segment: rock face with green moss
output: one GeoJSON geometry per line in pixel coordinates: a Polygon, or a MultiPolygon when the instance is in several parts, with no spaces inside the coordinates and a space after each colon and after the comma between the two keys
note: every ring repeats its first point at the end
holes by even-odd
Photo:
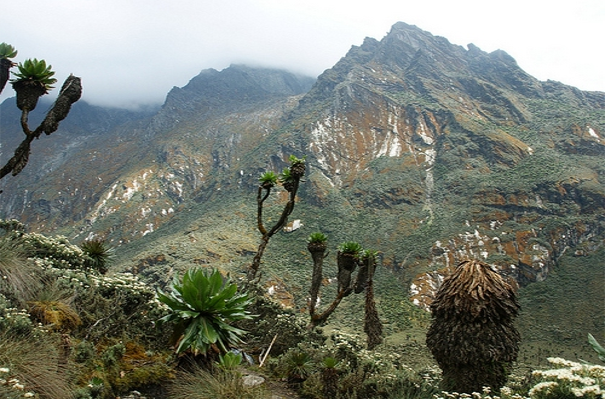
{"type": "MultiPolygon", "coordinates": [[[[156,113],[93,131],[85,122],[64,125],[54,136],[63,146],[33,149],[44,155],[17,178],[2,183],[1,214],[19,219],[35,231],[63,233],[78,240],[104,238],[111,246],[120,246],[133,270],[154,275],[153,260],[165,260],[165,267],[206,264],[246,265],[256,248],[254,197],[259,175],[266,171],[282,171],[291,155],[306,156],[307,169],[298,194],[297,215],[304,227],[283,240],[303,243],[309,232],[322,231],[338,242],[354,239],[381,250],[381,264],[408,280],[413,301],[427,309],[441,280],[462,258],[481,258],[522,285],[546,278],[558,259],[572,248],[578,257],[591,254],[602,245],[605,208],[605,166],[605,93],[582,91],[558,82],[542,82],[529,75],[503,50],[487,53],[470,44],[465,48],[410,25],[398,22],[382,40],[368,38],[315,80],[285,72],[234,65],[222,71],[206,70],[182,87],[171,90],[164,105],[156,113]],[[94,140],[80,141],[81,135],[94,135],[94,140]]],[[[278,207],[286,203],[287,194],[282,192],[269,199],[278,207]]],[[[11,119],[2,115],[3,132],[10,132],[11,119]]],[[[306,262],[292,258],[287,264],[294,270],[306,262]]]]}

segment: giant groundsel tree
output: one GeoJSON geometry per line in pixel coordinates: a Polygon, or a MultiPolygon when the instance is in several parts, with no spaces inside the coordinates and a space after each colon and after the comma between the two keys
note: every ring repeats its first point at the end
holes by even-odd
{"type": "Polygon", "coordinates": [[[17,65],[18,71],[12,74],[16,77],[10,81],[16,93],[17,106],[21,111],[20,122],[25,138],[15,151],[13,157],[8,160],[5,165],[0,168],[0,180],[10,173],[14,176],[20,173],[29,161],[30,149],[33,140],[39,138],[42,133],[49,135],[57,130],[60,122],[67,117],[73,103],[79,100],[82,92],[81,78],[71,75],[67,78],[63,84],[56,100],[39,126],[32,130],[28,124],[29,113],[35,109],[40,97],[48,93],[57,81],[53,76],[52,66],[46,64],[45,60],[28,59],[18,65],[11,61],[17,54],[17,50],[12,46],[6,43],[0,43],[0,94],[4,88],[9,76],[11,68],[17,65]]]}
{"type": "Polygon", "coordinates": [[[443,372],[443,390],[469,393],[480,392],[487,386],[497,391],[506,383],[508,366],[517,359],[520,336],[513,323],[520,309],[514,288],[488,265],[479,261],[462,261],[452,274],[444,280],[431,306],[433,321],[427,333],[426,343],[443,372]]]}

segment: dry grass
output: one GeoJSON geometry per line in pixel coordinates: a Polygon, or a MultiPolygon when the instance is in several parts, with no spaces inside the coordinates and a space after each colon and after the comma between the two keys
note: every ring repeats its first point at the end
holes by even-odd
{"type": "Polygon", "coordinates": [[[32,301],[28,303],[28,311],[33,318],[45,325],[49,325],[54,330],[64,332],[68,332],[72,331],[82,323],[76,311],[67,303],[60,301],[32,301]]]}
{"type": "Polygon", "coordinates": [[[269,394],[266,388],[262,385],[252,388],[244,386],[241,375],[236,372],[229,371],[215,370],[209,371],[200,367],[194,367],[189,371],[180,371],[177,375],[176,379],[169,385],[168,392],[170,398],[189,399],[196,399],[205,398],[212,399],[216,398],[229,399],[256,398],[270,398],[269,394]]]}
{"type": "Polygon", "coordinates": [[[0,366],[10,369],[10,374],[24,385],[24,391],[33,391],[41,398],[71,398],[73,393],[68,381],[68,373],[65,366],[60,361],[60,356],[56,343],[53,343],[51,337],[40,338],[32,336],[24,337],[0,336],[0,366]]]}
{"type": "Polygon", "coordinates": [[[41,283],[38,276],[39,270],[31,261],[27,259],[27,254],[20,240],[7,237],[0,237],[0,291],[8,297],[22,304],[40,289],[41,283]]]}

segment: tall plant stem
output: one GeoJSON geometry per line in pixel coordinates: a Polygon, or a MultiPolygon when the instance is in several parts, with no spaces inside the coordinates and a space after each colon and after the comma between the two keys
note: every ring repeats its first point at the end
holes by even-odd
{"type": "Polygon", "coordinates": [[[251,264],[248,268],[247,275],[248,282],[255,280],[260,266],[262,257],[270,239],[274,234],[286,224],[288,216],[291,214],[295,205],[296,194],[299,186],[300,177],[294,178],[292,187],[289,193],[289,198],[278,221],[274,224],[272,228],[268,230],[265,227],[262,218],[264,203],[270,193],[270,188],[264,188],[260,185],[257,196],[257,223],[259,232],[263,235],[256,254],[251,264]],[[263,190],[266,191],[263,196],[263,190]]]}

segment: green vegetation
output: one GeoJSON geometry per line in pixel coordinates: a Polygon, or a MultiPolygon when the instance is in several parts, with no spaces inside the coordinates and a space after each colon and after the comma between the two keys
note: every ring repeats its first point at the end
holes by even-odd
{"type": "MultiPolygon", "coordinates": [[[[67,78],[62,86],[58,97],[40,125],[32,131],[28,124],[29,112],[35,109],[40,97],[48,93],[57,81],[53,76],[55,74],[45,60],[40,60],[33,58],[18,64],[18,72],[14,73],[15,79],[11,80],[13,88],[16,93],[16,104],[21,113],[20,122],[25,138],[17,148],[13,157],[8,160],[4,166],[0,168],[0,180],[9,174],[18,175],[28,163],[31,150],[31,144],[33,140],[39,138],[43,132],[49,135],[57,130],[60,122],[66,118],[70,110],[72,104],[80,99],[82,90],[80,78],[71,75],[67,78]]],[[[9,59],[16,56],[17,52],[12,46],[5,43],[0,43],[0,93],[2,92],[8,79],[10,70],[16,65],[9,59]]]]}
{"type": "Polygon", "coordinates": [[[268,171],[268,172],[263,173],[259,179],[259,181],[262,187],[267,188],[272,187],[276,185],[278,180],[278,176],[272,171],[268,171]]]}
{"type": "Polygon", "coordinates": [[[13,46],[8,44],[4,42],[0,43],[0,59],[8,59],[16,57],[16,56],[18,52],[13,46]]]}
{"type": "Polygon", "coordinates": [[[80,246],[86,255],[91,260],[90,265],[91,268],[103,274],[107,272],[109,264],[113,255],[113,249],[107,246],[104,240],[98,239],[91,239],[83,242],[80,246]]]}
{"type": "Polygon", "coordinates": [[[230,351],[222,355],[221,353],[219,356],[218,366],[222,369],[227,370],[233,370],[241,364],[243,358],[241,353],[235,353],[230,351]]]}
{"type": "Polygon", "coordinates": [[[218,270],[193,269],[187,271],[180,282],[175,275],[171,293],[158,292],[158,299],[170,308],[170,313],[157,322],[163,323],[170,322],[175,322],[174,338],[177,338],[175,352],[178,354],[190,352],[194,355],[206,355],[216,345],[221,351],[226,352],[233,346],[240,344],[244,331],[231,325],[235,321],[252,318],[246,310],[251,301],[245,293],[237,293],[237,285],[224,278],[218,270]]]}
{"type": "Polygon", "coordinates": [[[9,72],[11,68],[16,65],[10,59],[15,58],[18,52],[13,46],[3,42],[0,45],[0,93],[2,92],[9,78],[9,72]]]}
{"type": "Polygon", "coordinates": [[[595,339],[593,335],[589,333],[588,336],[588,341],[589,343],[597,353],[599,358],[601,361],[605,362],[605,348],[599,344],[599,342],[595,339]]]}
{"type": "Polygon", "coordinates": [[[324,234],[320,232],[315,232],[310,234],[307,240],[308,243],[321,244],[326,242],[328,237],[324,234]]]}
{"type": "MultiPolygon", "coordinates": [[[[241,350],[253,355],[273,343],[266,366],[259,372],[273,383],[253,387],[243,386],[243,375],[259,367],[242,365],[242,355],[230,353],[226,344],[214,363],[181,365],[168,345],[170,330],[153,327],[154,320],[180,320],[183,327],[202,314],[188,305],[195,302],[194,296],[184,296],[176,289],[168,295],[161,293],[156,298],[154,289],[140,282],[132,275],[107,272],[105,277],[92,264],[92,254],[61,237],[49,238],[42,235],[25,233],[24,226],[16,221],[3,221],[4,239],[0,246],[0,268],[14,276],[1,281],[4,306],[0,308],[0,329],[5,337],[27,337],[43,350],[53,352],[54,356],[47,358],[52,365],[62,365],[66,373],[52,375],[46,388],[38,382],[26,383],[29,370],[23,369],[14,385],[6,388],[5,396],[18,397],[27,395],[57,397],[123,397],[135,389],[149,397],[230,397],[267,398],[282,378],[289,382],[287,389],[305,397],[426,398],[435,396],[450,397],[461,395],[441,391],[441,371],[434,366],[427,349],[422,343],[429,322],[427,313],[413,306],[405,296],[391,296],[400,287],[389,270],[381,269],[372,283],[378,291],[385,292],[374,309],[385,323],[386,343],[373,344],[350,332],[359,332],[364,316],[358,311],[364,307],[364,301],[353,296],[333,313],[330,326],[309,330],[299,312],[285,309],[267,298],[263,288],[248,284],[255,297],[242,303],[238,315],[259,315],[255,319],[244,318],[227,325],[238,330],[241,350]],[[46,345],[37,341],[38,329],[45,329],[46,345]],[[162,296],[172,297],[168,310],[161,301],[162,296]],[[17,304],[30,305],[29,312],[18,311],[17,304]],[[62,347],[62,338],[69,338],[70,344],[62,347]],[[19,288],[32,287],[28,295],[19,288]],[[77,295],[65,297],[67,290],[77,295]],[[17,276],[15,270],[25,272],[17,276]]],[[[288,265],[296,256],[296,244],[306,240],[307,246],[320,245],[315,250],[325,256],[328,248],[327,235],[311,227],[310,231],[278,236],[267,258],[273,265],[277,259],[288,265]]],[[[487,397],[499,390],[502,397],[541,395],[546,379],[536,368],[531,380],[523,380],[528,366],[513,366],[507,386],[485,390],[478,396],[487,397]]],[[[212,268],[188,269],[189,277],[174,281],[175,287],[192,294],[200,287],[227,289],[238,297],[236,286],[212,268]]],[[[355,267],[362,271],[365,262],[376,262],[380,254],[372,250],[364,250],[359,243],[344,241],[336,249],[341,253],[355,254],[355,267]]],[[[573,372],[581,379],[594,379],[595,385],[572,385],[562,393],[569,397],[578,393],[597,393],[593,386],[600,384],[593,372],[573,372]]],[[[0,361],[10,372],[19,370],[19,345],[10,343],[16,351],[0,361]]],[[[177,329],[177,351],[195,353],[194,349],[185,342],[188,334],[177,329]]],[[[304,268],[283,270],[296,274],[293,282],[305,280],[304,268]]],[[[196,322],[190,332],[198,332],[208,325],[196,322]]],[[[325,272],[337,274],[335,265],[326,263],[325,272]]],[[[327,295],[336,294],[334,285],[324,287],[327,295]]],[[[565,270],[560,269],[552,276],[560,280],[565,270]]],[[[212,351],[212,345],[202,339],[206,351],[212,351]]],[[[330,237],[342,235],[338,230],[330,230],[330,237]]],[[[358,280],[350,280],[350,288],[356,288],[358,280]]],[[[569,288],[571,281],[557,282],[569,288]]],[[[227,306],[229,296],[221,294],[227,306]]],[[[598,371],[592,366],[587,366],[587,371],[598,371]]],[[[536,291],[551,295],[536,287],[536,291]]],[[[304,205],[300,212],[308,212],[304,205]]]]}
{"type": "Polygon", "coordinates": [[[349,241],[347,242],[342,243],[338,246],[338,250],[342,253],[344,253],[356,256],[360,256],[360,255],[363,250],[362,246],[360,244],[356,242],[349,241]]]}
{"type": "Polygon", "coordinates": [[[117,273],[106,277],[87,267],[91,259],[78,247],[61,237],[53,238],[25,232],[23,225],[13,221],[1,221],[0,226],[4,229],[0,236],[0,268],[5,269],[0,290],[0,368],[8,377],[0,387],[3,396],[64,398],[77,397],[111,397],[156,385],[169,377],[173,369],[170,352],[166,347],[169,336],[154,329],[153,322],[166,314],[156,301],[153,289],[143,284],[130,274],[117,273]]]}
{"type": "Polygon", "coordinates": [[[39,60],[35,59],[28,59],[23,62],[18,64],[18,68],[19,72],[13,74],[17,78],[13,80],[13,85],[18,82],[34,82],[45,88],[45,93],[52,89],[53,89],[53,84],[58,81],[54,78],[51,77],[56,73],[50,69],[52,68],[51,64],[47,66],[45,60],[39,60]]]}
{"type": "Polygon", "coordinates": [[[257,274],[261,265],[261,260],[263,256],[270,239],[285,225],[288,217],[293,211],[296,201],[296,197],[300,181],[304,175],[306,167],[303,159],[292,156],[290,159],[291,163],[290,167],[285,168],[281,175],[276,179],[274,173],[270,171],[263,174],[259,180],[261,182],[258,188],[257,199],[257,227],[262,236],[255,256],[252,262],[248,268],[247,278],[248,282],[252,282],[257,278],[257,274]],[[263,218],[263,211],[265,206],[265,202],[271,193],[271,191],[277,179],[288,193],[288,200],[284,207],[278,220],[268,230],[265,226],[263,218]]]}

